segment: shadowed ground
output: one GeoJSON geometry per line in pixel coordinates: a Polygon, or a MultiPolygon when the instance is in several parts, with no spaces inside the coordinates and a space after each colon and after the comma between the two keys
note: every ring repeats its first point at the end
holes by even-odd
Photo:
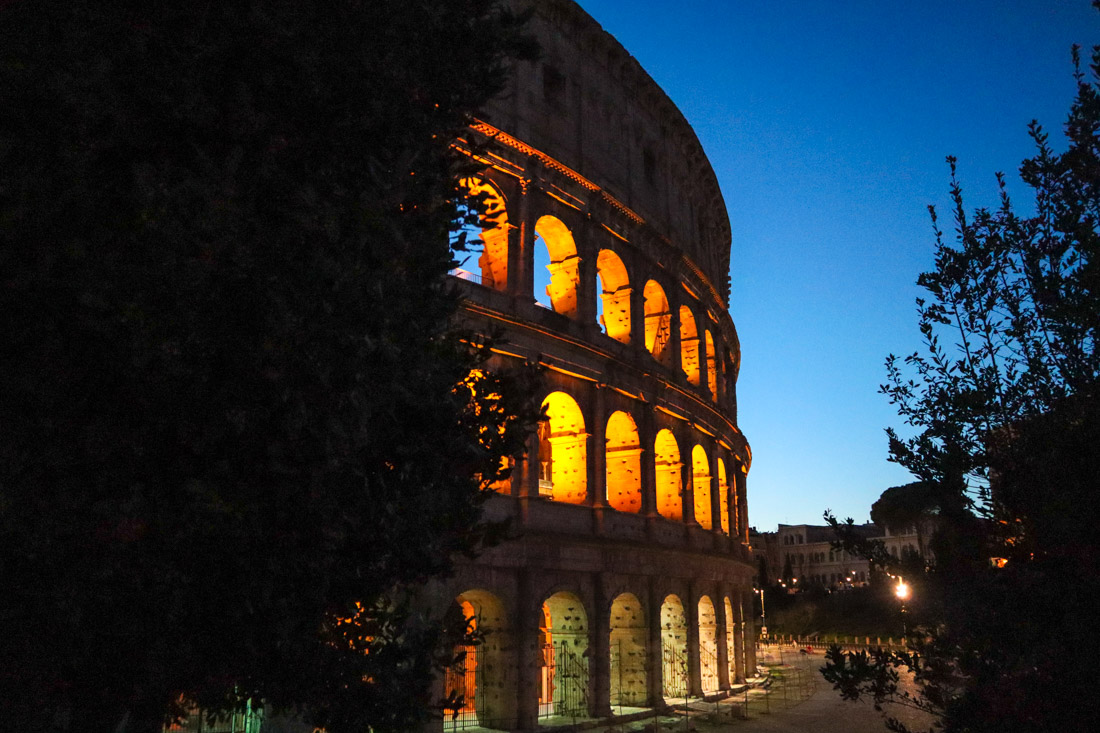
{"type": "Polygon", "coordinates": [[[599,729],[607,733],[671,733],[681,731],[697,731],[701,733],[882,733],[886,731],[885,715],[893,715],[915,731],[929,730],[931,719],[917,711],[894,705],[879,713],[869,702],[846,702],[821,678],[819,670],[824,664],[821,648],[810,654],[801,654],[797,647],[785,646],[759,652],[759,662],[771,674],[772,682],[766,689],[756,689],[716,703],[692,703],[689,710],[680,710],[677,714],[599,729]]]}

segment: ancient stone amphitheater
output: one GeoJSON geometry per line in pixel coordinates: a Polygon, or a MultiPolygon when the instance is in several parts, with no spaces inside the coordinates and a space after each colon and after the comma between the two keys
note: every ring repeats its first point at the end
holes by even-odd
{"type": "Polygon", "coordinates": [[[452,273],[465,298],[464,317],[476,330],[499,330],[506,336],[495,357],[503,365],[537,362],[544,367],[546,423],[487,509],[492,518],[512,517],[516,538],[460,565],[457,575],[435,588],[437,601],[474,620],[482,640],[439,681],[439,694],[458,693],[465,702],[433,727],[529,731],[559,722],[631,714],[688,697],[719,695],[755,671],[751,557],[747,547],[746,476],[752,456],[736,421],[736,381],[741,358],[738,337],[728,311],[731,229],[718,183],[696,136],[678,109],[622,46],[572,1],[539,0],[530,26],[543,47],[540,61],[517,64],[510,90],[484,112],[457,146],[482,167],[467,185],[486,196],[490,205],[477,236],[485,243],[452,273]]]}

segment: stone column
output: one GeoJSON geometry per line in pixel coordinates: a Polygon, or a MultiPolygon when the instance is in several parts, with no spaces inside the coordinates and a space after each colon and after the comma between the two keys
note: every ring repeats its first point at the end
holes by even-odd
{"type": "Polygon", "coordinates": [[[664,672],[661,621],[661,609],[663,598],[654,584],[654,579],[650,576],[647,583],[647,603],[646,616],[648,636],[647,651],[647,664],[648,706],[655,708],[664,706],[663,688],[664,684],[663,677],[664,672]]]}
{"type": "Polygon", "coordinates": [[[539,604],[534,600],[528,569],[520,569],[518,573],[518,588],[514,624],[514,642],[516,663],[515,702],[515,723],[518,730],[533,730],[537,726],[540,665],[539,632],[539,604]]]}
{"type": "Polygon", "coordinates": [[[533,298],[533,281],[532,276],[534,229],[534,222],[531,218],[531,210],[530,199],[531,187],[529,179],[521,178],[518,183],[519,195],[517,216],[518,222],[509,233],[509,246],[507,258],[508,276],[507,291],[511,296],[533,298]]]}
{"type": "Polygon", "coordinates": [[[580,241],[575,240],[580,258],[578,269],[578,304],[577,319],[583,326],[586,333],[593,334],[599,331],[596,302],[597,295],[597,268],[598,246],[594,233],[595,225],[589,216],[578,229],[580,241]]]}
{"type": "Polygon", "coordinates": [[[610,605],[606,596],[606,584],[602,574],[596,573],[593,577],[593,616],[589,624],[589,638],[588,647],[590,651],[589,664],[590,671],[589,698],[589,714],[597,719],[611,715],[610,694],[610,605]]]}
{"type": "Polygon", "coordinates": [[[598,535],[603,534],[603,514],[607,507],[606,474],[606,433],[607,415],[606,404],[607,386],[595,383],[592,387],[592,408],[586,419],[590,419],[587,469],[587,501],[593,512],[593,532],[598,535]]]}
{"type": "Polygon", "coordinates": [[[738,511],[740,523],[738,535],[738,540],[746,545],[749,544],[748,532],[747,509],[747,478],[740,465],[739,465],[736,472],[736,481],[738,500],[738,511]]]}
{"type": "Polygon", "coordinates": [[[747,598],[748,604],[746,608],[748,612],[744,628],[745,671],[746,677],[756,677],[756,643],[757,633],[755,615],[753,611],[752,598],[752,592],[742,593],[742,604],[747,598]]]}
{"type": "Polygon", "coordinates": [[[744,628],[743,595],[738,589],[731,594],[731,604],[733,612],[734,665],[735,676],[734,683],[744,683],[745,679],[744,628]]]}
{"type": "Polygon", "coordinates": [[[713,438],[707,438],[704,444],[710,466],[710,486],[712,530],[716,535],[723,536],[722,525],[721,506],[722,506],[719,482],[718,459],[718,444],[713,438]]]}
{"type": "Polygon", "coordinates": [[[736,552],[736,548],[740,541],[738,528],[739,516],[737,501],[735,474],[738,466],[728,451],[725,456],[726,476],[727,512],[727,521],[730,530],[729,534],[731,541],[730,546],[731,552],[736,552]]]}
{"type": "Polygon", "coordinates": [[[712,392],[714,396],[714,401],[721,407],[724,403],[725,390],[726,386],[724,377],[725,373],[724,342],[721,336],[720,330],[715,331],[715,341],[714,346],[715,350],[714,357],[716,384],[712,386],[712,392]]]}
{"type": "Polygon", "coordinates": [[[669,355],[668,363],[672,371],[674,377],[678,377],[683,374],[681,358],[680,324],[679,305],[673,303],[671,298],[672,292],[666,291],[670,315],[670,328],[669,341],[667,347],[669,355]]]}
{"type": "Polygon", "coordinates": [[[640,513],[647,518],[647,532],[651,532],[658,516],[656,498],[655,440],[656,434],[655,422],[652,405],[645,403],[638,403],[640,407],[638,418],[639,442],[642,449],[640,456],[641,484],[642,499],[640,513]]]}
{"type": "Polygon", "coordinates": [[[697,312],[693,309],[693,318],[695,316],[698,342],[699,384],[700,390],[705,394],[709,394],[713,387],[710,383],[710,379],[707,355],[708,351],[707,347],[706,336],[709,321],[706,312],[700,317],[697,312]]]}
{"type": "Polygon", "coordinates": [[[702,696],[700,644],[699,611],[698,606],[700,594],[696,583],[691,582],[688,589],[686,606],[684,610],[687,622],[688,689],[689,695],[697,697],[702,696]]]}
{"type": "Polygon", "coordinates": [[[628,267],[628,273],[633,273],[634,279],[630,281],[632,289],[630,299],[631,335],[631,344],[638,352],[647,352],[645,341],[645,323],[644,290],[646,279],[641,273],[639,267],[628,267]]]}
{"type": "Polygon", "coordinates": [[[687,525],[698,526],[694,516],[694,476],[692,451],[694,444],[691,438],[691,431],[687,428],[678,429],[677,441],[680,447],[681,473],[681,493],[683,522],[687,525]]]}
{"type": "Polygon", "coordinates": [[[539,470],[539,459],[538,455],[539,441],[537,434],[531,434],[526,441],[526,453],[517,464],[512,483],[512,496],[517,498],[519,503],[518,519],[522,526],[528,522],[530,498],[539,496],[538,482],[539,470]]]}
{"type": "Polygon", "coordinates": [[[728,649],[729,632],[731,620],[727,614],[727,588],[719,586],[715,602],[718,678],[719,690],[726,690],[730,689],[729,668],[730,654],[733,650],[728,649]]]}

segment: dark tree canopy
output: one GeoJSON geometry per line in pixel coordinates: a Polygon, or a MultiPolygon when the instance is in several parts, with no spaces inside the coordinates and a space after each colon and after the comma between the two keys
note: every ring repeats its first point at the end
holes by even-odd
{"type": "Polygon", "coordinates": [[[1067,150],[1057,154],[1039,124],[1030,125],[1037,153],[1021,165],[1020,175],[1035,193],[1034,215],[1020,215],[1003,188],[1000,208],[967,214],[951,158],[956,240],[948,243],[937,228],[936,268],[919,277],[929,299],[917,301],[925,353],[887,361],[888,383],[882,388],[915,435],[906,439],[889,430],[891,459],[908,468],[921,481],[885,492],[875,510],[885,517],[925,507],[936,509],[934,560],[919,570],[895,560],[834,520],[845,545],[894,573],[903,572],[911,588],[909,653],[867,657],[831,650],[825,674],[845,695],[914,704],[934,714],[946,732],[1098,730],[1100,717],[1093,700],[1097,678],[1094,661],[1080,650],[1100,648],[1095,620],[1100,610],[1097,528],[1100,518],[1100,469],[1097,465],[1100,359],[1096,346],[1100,317],[1100,46],[1092,52],[1091,74],[1077,73],[1077,94],[1065,126],[1067,150]],[[921,695],[905,699],[897,687],[899,665],[915,672],[921,695]]]}
{"type": "Polygon", "coordinates": [[[519,454],[532,413],[515,378],[482,370],[483,353],[448,325],[458,302],[445,283],[462,166],[448,146],[473,111],[504,87],[506,56],[531,51],[518,22],[490,0],[343,0],[327,3],[269,0],[230,3],[15,0],[0,9],[0,379],[0,725],[5,730],[156,730],[173,704],[222,710],[250,697],[330,730],[408,730],[424,709],[437,629],[409,609],[407,594],[481,540],[480,505],[505,456],[519,454]]]}
{"type": "Polygon", "coordinates": [[[922,482],[913,482],[908,484],[887,488],[872,505],[870,512],[870,519],[874,523],[887,528],[892,532],[902,532],[935,512],[934,499],[928,485],[922,482]]]}
{"type": "Polygon", "coordinates": [[[870,520],[896,534],[915,531],[918,539],[918,554],[924,555],[926,551],[925,541],[933,520],[938,511],[936,500],[936,493],[928,483],[919,481],[886,489],[872,505],[870,511],[870,520]]]}

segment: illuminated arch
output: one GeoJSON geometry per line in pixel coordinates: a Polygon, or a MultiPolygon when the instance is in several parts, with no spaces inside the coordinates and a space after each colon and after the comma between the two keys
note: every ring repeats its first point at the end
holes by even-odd
{"type": "Polygon", "coordinates": [[[556,312],[573,318],[577,316],[578,302],[577,297],[579,277],[579,258],[573,236],[563,222],[551,215],[545,215],[538,219],[535,226],[536,246],[545,246],[548,252],[550,263],[547,267],[551,279],[546,288],[546,294],[549,298],[552,309],[556,312]]]}
{"type": "Polygon", "coordinates": [[[679,596],[669,595],[663,601],[660,613],[662,648],[662,691],[665,698],[685,698],[688,691],[687,626],[685,610],[679,596]]]}
{"type": "Polygon", "coordinates": [[[623,343],[629,343],[631,331],[631,290],[626,269],[621,259],[612,250],[600,250],[597,260],[597,275],[600,286],[599,290],[602,312],[599,316],[600,323],[607,335],[614,339],[623,343]]]}
{"type": "Polygon", "coordinates": [[[712,518],[711,499],[712,495],[710,467],[708,457],[704,448],[700,445],[695,445],[692,451],[693,495],[694,520],[705,529],[712,529],[713,525],[712,518]]]}
{"type": "Polygon", "coordinates": [[[641,508],[641,473],[640,464],[641,448],[637,429],[634,421],[628,413],[617,411],[610,416],[606,428],[606,489],[608,505],[619,511],[637,513],[641,508]]]}
{"type": "Polygon", "coordinates": [[[476,725],[478,721],[506,720],[515,714],[515,697],[509,694],[507,682],[516,672],[516,661],[511,626],[503,605],[497,597],[486,590],[468,590],[456,597],[445,623],[448,633],[455,635],[454,654],[459,661],[447,668],[445,675],[445,693],[463,696],[465,702],[456,717],[468,725],[476,725]],[[465,644],[461,634],[467,629],[475,632],[481,638],[478,645],[465,644]]]}
{"type": "Polygon", "coordinates": [[[700,385],[699,343],[698,332],[694,316],[690,308],[685,305],[679,308],[680,327],[681,368],[691,384],[700,385]]]}
{"type": "Polygon", "coordinates": [[[540,660],[541,668],[539,694],[540,714],[562,716],[587,715],[588,645],[587,616],[583,604],[577,596],[568,592],[558,592],[546,599],[542,606],[540,630],[540,660]]]}
{"type": "Polygon", "coordinates": [[[715,346],[713,337],[710,331],[706,329],[705,334],[706,366],[707,370],[708,386],[711,392],[712,397],[716,402],[718,398],[719,388],[717,378],[717,370],[715,346]]]}
{"type": "MultiPolygon", "coordinates": [[[[480,217],[480,227],[471,225],[463,226],[458,233],[465,233],[467,243],[480,240],[481,255],[478,260],[479,273],[477,277],[471,277],[472,273],[460,268],[452,271],[454,275],[468,279],[480,280],[481,284],[497,290],[506,290],[508,278],[508,235],[510,226],[504,197],[496,186],[480,178],[473,177],[460,180],[459,185],[466,189],[470,197],[481,197],[485,207],[484,213],[480,217]]],[[[470,210],[466,207],[460,206],[460,213],[470,210]]]]}
{"type": "Polygon", "coordinates": [[[682,466],[677,441],[669,429],[661,429],[655,438],[654,451],[657,510],[661,516],[676,520],[682,519],[681,474],[682,466]]]}
{"type": "Polygon", "coordinates": [[[703,693],[713,692],[719,690],[718,663],[717,627],[715,608],[709,597],[705,595],[700,598],[697,609],[699,633],[700,678],[703,693]]]}
{"type": "Polygon", "coordinates": [[[547,493],[553,500],[566,503],[579,504],[585,501],[587,493],[587,435],[581,410],[574,399],[564,392],[553,392],[544,399],[543,406],[548,417],[540,431],[540,493],[547,493]],[[545,488],[542,476],[548,477],[550,486],[545,488]]]}
{"type": "Polygon", "coordinates": [[[663,288],[655,281],[649,280],[643,289],[644,307],[645,337],[646,348],[658,362],[668,364],[668,346],[671,334],[671,313],[668,301],[663,288]]]}
{"type": "Polygon", "coordinates": [[[719,457],[716,462],[717,464],[720,506],[720,525],[721,529],[726,535],[730,535],[730,524],[729,520],[730,512],[730,508],[728,484],[724,460],[719,457]]]}
{"type": "Polygon", "coordinates": [[[647,659],[647,628],[644,607],[633,594],[623,593],[615,598],[612,604],[610,619],[610,655],[611,705],[643,706],[648,700],[647,659]]]}

